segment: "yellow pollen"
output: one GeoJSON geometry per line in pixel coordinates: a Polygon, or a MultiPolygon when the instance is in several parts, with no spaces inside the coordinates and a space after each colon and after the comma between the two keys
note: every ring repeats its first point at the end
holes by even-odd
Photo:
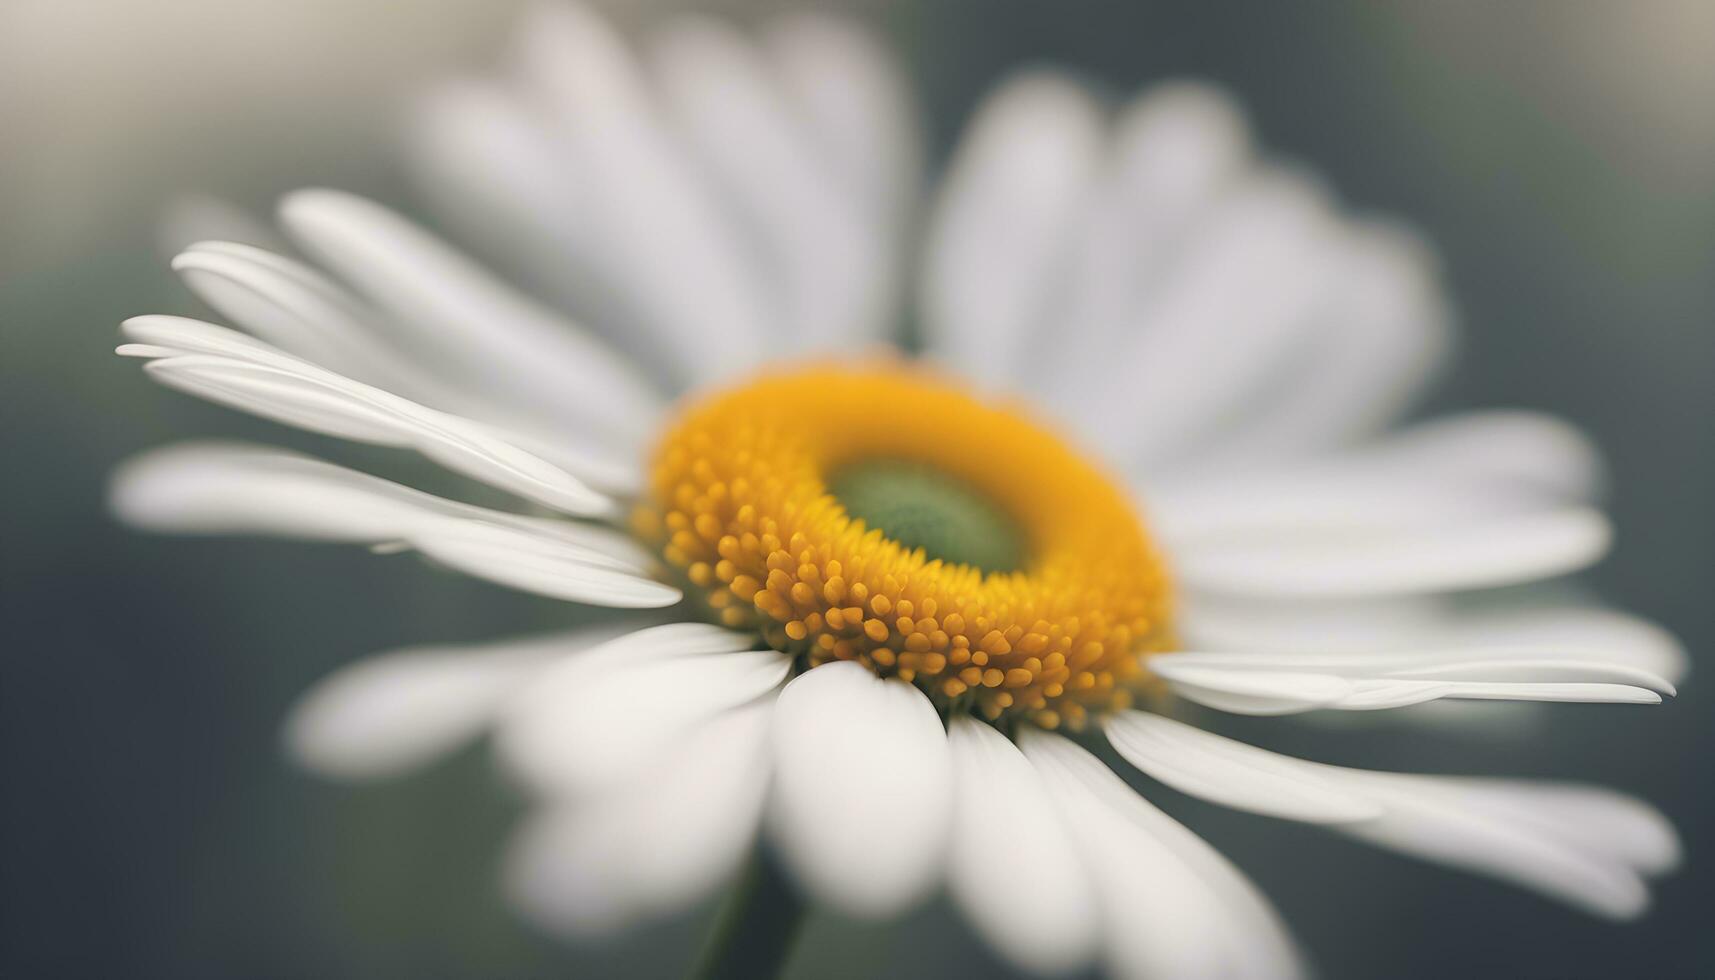
{"type": "Polygon", "coordinates": [[[636,511],[635,527],[685,579],[719,623],[757,630],[769,645],[800,657],[805,667],[849,659],[917,685],[944,711],[969,710],[991,720],[1080,729],[1093,716],[1127,707],[1150,678],[1143,660],[1170,643],[1172,594],[1163,564],[1126,492],[1064,441],[1011,408],[990,405],[924,369],[885,360],[856,367],[816,366],[775,372],[687,405],[656,448],[646,495],[636,511]],[[829,474],[871,460],[910,463],[972,487],[1016,527],[1025,551],[1017,568],[993,570],[942,560],[865,525],[830,490],[829,474]]]}

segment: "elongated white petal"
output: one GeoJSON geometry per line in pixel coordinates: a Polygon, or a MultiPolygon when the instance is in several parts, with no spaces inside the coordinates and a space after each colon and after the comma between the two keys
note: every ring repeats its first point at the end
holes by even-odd
{"type": "Polygon", "coordinates": [[[600,230],[612,261],[608,267],[616,283],[644,314],[639,325],[650,330],[665,355],[671,356],[679,380],[694,383],[724,376],[754,364],[778,312],[763,280],[684,156],[684,150],[663,123],[631,51],[607,24],[581,4],[557,3],[534,7],[520,31],[520,66],[533,91],[552,114],[558,135],[589,185],[590,218],[600,230]]]}
{"type": "Polygon", "coordinates": [[[186,392],[285,423],[357,441],[412,448],[448,468],[564,512],[590,516],[610,514],[613,503],[565,471],[517,447],[488,426],[442,412],[349,379],[287,355],[253,338],[210,324],[177,317],[150,316],[127,319],[122,328],[143,350],[121,348],[119,352],[157,358],[146,368],[157,380],[186,392]]]}
{"type": "Polygon", "coordinates": [[[748,227],[783,289],[783,349],[788,353],[860,342],[880,335],[891,298],[889,240],[879,215],[839,183],[827,181],[827,161],[819,156],[811,134],[757,50],[734,29],[707,18],[687,17],[669,27],[660,37],[655,64],[668,110],[748,227]]]}
{"type": "Polygon", "coordinates": [[[1385,514],[1379,497],[1368,513],[1353,512],[1346,527],[1331,513],[1329,524],[1292,527],[1288,533],[1186,538],[1174,549],[1185,588],[1219,595],[1267,598],[1323,599],[1436,593],[1499,587],[1537,581],[1578,571],[1600,559],[1611,542],[1611,528],[1600,512],[1588,507],[1556,507],[1428,526],[1411,526],[1414,515],[1385,514]]]}
{"type": "Polygon", "coordinates": [[[1632,666],[1676,684],[1689,670],[1689,658],[1682,644],[1670,632],[1651,622],[1586,601],[1571,600],[1503,604],[1467,611],[1447,619],[1435,641],[1450,646],[1483,643],[1498,645],[1560,648],[1567,657],[1602,660],[1632,666]]]}
{"type": "Polygon", "coordinates": [[[983,936],[1013,962],[1037,974],[1061,974],[1077,969],[1093,955],[1096,937],[1096,913],[1090,880],[1042,780],[1012,742],[990,726],[965,716],[954,717],[948,732],[954,779],[953,831],[949,855],[949,886],[953,897],[983,936]]]}
{"type": "Polygon", "coordinates": [[[1336,830],[1380,846],[1510,881],[1601,915],[1623,919],[1640,913],[1648,901],[1644,874],[1660,874],[1676,865],[1680,851],[1675,833],[1657,811],[1633,797],[1593,787],[1538,781],[1412,775],[1336,767],[1272,753],[1159,716],[1130,712],[1109,722],[1106,729],[1116,748],[1134,765],[1175,788],[1215,802],[1278,817],[1331,824],[1336,830]],[[1325,812],[1298,805],[1306,791],[1352,802],[1355,819],[1327,820],[1325,812]]]}
{"type": "Polygon", "coordinates": [[[1262,465],[1330,450],[1378,432],[1410,408],[1447,357],[1452,345],[1452,320],[1437,273],[1437,264],[1430,248],[1409,230],[1376,222],[1357,222],[1341,228],[1335,248],[1335,268],[1301,349],[1279,363],[1262,394],[1234,421],[1175,464],[1176,473],[1246,473],[1262,465]]]}
{"type": "Polygon", "coordinates": [[[1303,178],[1270,172],[1251,177],[1243,188],[1227,196],[1197,229],[1175,271],[1154,292],[1152,301],[1108,354],[1105,371],[1052,396],[1051,402],[1069,419],[1088,418],[1090,436],[1118,460],[1146,462],[1186,450],[1244,405],[1314,328],[1316,307],[1335,267],[1336,223],[1321,190],[1303,178]]]}
{"type": "Polygon", "coordinates": [[[280,206],[281,221],[307,251],[311,252],[394,316],[392,321],[413,348],[435,352],[446,363],[457,366],[486,397],[524,406],[576,427],[603,424],[609,433],[634,444],[647,433],[660,409],[660,400],[631,365],[581,328],[547,311],[399,215],[363,198],[331,190],[304,190],[287,196],[280,206]]]}
{"type": "Polygon", "coordinates": [[[922,313],[932,355],[981,384],[1008,382],[1023,365],[1021,352],[1030,332],[1048,322],[1054,289],[1065,274],[1064,257],[1102,151],[1102,119],[1092,99],[1079,84],[1060,75],[1041,72],[1020,76],[1002,85],[979,110],[954,159],[928,233],[922,313]]]}
{"type": "Polygon", "coordinates": [[[437,214],[486,255],[499,256],[532,292],[556,302],[621,350],[650,365],[656,361],[625,336],[625,304],[619,300],[592,216],[591,190],[574,159],[560,149],[542,115],[500,80],[458,79],[430,88],[422,98],[408,135],[412,149],[405,162],[437,214]]]}
{"type": "Polygon", "coordinates": [[[505,699],[556,658],[581,651],[609,639],[626,626],[601,625],[556,634],[474,646],[412,648],[371,656],[339,669],[310,688],[293,706],[283,734],[288,752],[300,764],[324,776],[343,779],[381,778],[405,773],[433,761],[469,741],[486,728],[505,699]]]}
{"type": "Polygon", "coordinates": [[[406,357],[382,344],[375,311],[364,308],[361,301],[317,271],[294,260],[258,248],[229,242],[201,241],[173,257],[173,268],[200,298],[251,333],[286,352],[365,383],[378,385],[418,399],[429,380],[417,377],[406,357]]]}
{"type": "Polygon", "coordinates": [[[450,501],[304,456],[238,444],[193,443],[147,453],[129,462],[115,478],[111,504],[118,515],[136,525],[159,531],[212,534],[251,533],[413,548],[445,565],[494,582],[556,598],[619,607],[656,607],[674,604],[680,597],[678,590],[654,581],[647,572],[650,558],[633,541],[608,529],[543,518],[526,517],[450,501]]]}
{"type": "Polygon", "coordinates": [[[912,99],[904,83],[905,74],[882,45],[862,29],[841,18],[815,13],[793,12],[767,26],[763,42],[786,93],[794,102],[815,140],[820,159],[833,172],[844,177],[849,192],[855,194],[864,209],[900,223],[918,193],[921,176],[921,137],[912,99]]]}
{"type": "Polygon", "coordinates": [[[1317,823],[1339,823],[1376,818],[1383,812],[1378,805],[1273,753],[1213,735],[1155,714],[1132,711],[1109,717],[1102,727],[1110,742],[1127,761],[1153,777],[1184,792],[1239,809],[1317,823]]]}
{"type": "Polygon", "coordinates": [[[811,895],[848,914],[873,918],[895,913],[921,898],[937,880],[951,815],[951,772],[946,736],[933,705],[916,688],[895,680],[881,680],[857,663],[837,662],[811,669],[792,681],[780,695],[774,729],[776,777],[769,819],[786,864],[811,895]]]}
{"type": "Polygon", "coordinates": [[[677,624],[638,632],[571,659],[540,678],[507,709],[496,735],[501,759],[535,791],[553,795],[587,796],[617,785],[646,766],[696,726],[726,710],[757,699],[784,680],[791,659],[773,651],[748,649],[757,643],[754,634],[737,633],[701,624],[677,624]]]}
{"type": "Polygon", "coordinates": [[[1659,703],[1663,694],[1674,693],[1671,683],[1646,671],[1624,663],[1605,663],[1587,656],[1568,657],[1555,647],[1526,647],[1383,654],[1225,653],[1176,653],[1150,658],[1150,668],[1182,696],[1219,709],[1248,714],[1279,714],[1316,709],[1369,710],[1406,706],[1444,698],[1498,700],[1659,703]]]}
{"type": "Polygon", "coordinates": [[[760,819],[769,772],[767,734],[772,702],[767,699],[720,715],[684,734],[666,751],[660,763],[623,786],[584,804],[554,803],[533,814],[514,839],[506,861],[506,885],[513,902],[532,919],[549,929],[582,937],[605,934],[641,921],[678,912],[702,898],[729,877],[751,849],[760,819]]]}
{"type": "Polygon", "coordinates": [[[1085,381],[1092,364],[1109,355],[1145,311],[1150,297],[1173,268],[1173,256],[1214,202],[1240,177],[1251,156],[1247,126],[1232,98],[1208,85],[1175,81],[1147,89],[1129,104],[1118,119],[1106,169],[1085,208],[1068,279],[1064,311],[1055,316],[1054,327],[1032,345],[1039,356],[1023,383],[1048,395],[1085,381]]]}
{"type": "Polygon", "coordinates": [[[1263,978],[1300,976],[1303,972],[1296,950],[1273,910],[1247,879],[1197,836],[1141,798],[1084,749],[1058,735],[1029,730],[1020,736],[1021,749],[1047,782],[1098,886],[1109,968],[1120,976],[1187,978],[1263,978]]]}

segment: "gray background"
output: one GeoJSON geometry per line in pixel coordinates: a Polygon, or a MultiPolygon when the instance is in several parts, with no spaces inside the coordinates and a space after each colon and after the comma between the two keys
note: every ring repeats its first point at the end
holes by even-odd
{"type": "MultiPolygon", "coordinates": [[[[529,932],[497,904],[492,866],[516,809],[476,749],[426,775],[374,787],[329,786],[287,768],[277,751],[277,726],[293,695],[333,667],[367,651],[408,643],[483,638],[568,621],[567,611],[405,562],[305,544],[143,539],[113,526],[102,510],[103,477],[125,454],[184,435],[237,435],[338,453],[333,447],[155,389],[109,353],[119,319],[140,312],[194,312],[154,245],[154,220],[174,193],[207,189],[259,209],[291,185],[327,182],[409,206],[395,167],[397,113],[414,83],[449,67],[482,65],[498,51],[510,3],[0,0],[0,424],[3,428],[0,876],[0,974],[9,977],[549,977],[679,973],[704,925],[704,914],[603,947],[571,950],[529,932]]],[[[1320,168],[1355,206],[1406,215],[1438,242],[1466,324],[1461,360],[1435,405],[1522,405],[1555,411],[1591,431],[1613,462],[1619,547],[1589,578],[1611,598],[1671,626],[1700,660],[1715,636],[1709,598],[1715,542],[1715,110],[1715,5],[1699,2],[1315,5],[952,2],[855,6],[901,47],[943,154],[976,97],[1004,71],[1039,58],[1070,64],[1115,91],[1186,72],[1222,81],[1246,101],[1265,145],[1320,168]]],[[[1527,894],[1350,845],[1311,829],[1221,811],[1160,790],[1153,797],[1202,831],[1260,881],[1328,976],[1715,976],[1708,924],[1715,699],[1703,667],[1664,709],[1561,708],[1528,737],[1383,730],[1361,740],[1311,725],[1269,724],[1275,745],[1335,762],[1417,769],[1578,777],[1622,787],[1660,803],[1685,835],[1689,867],[1660,886],[1658,909],[1637,925],[1604,925],[1527,894]]],[[[886,929],[815,917],[791,971],[800,977],[964,975],[1002,970],[940,903],[886,929]]],[[[647,3],[622,12],[638,22],[661,12],[647,3]]]]}

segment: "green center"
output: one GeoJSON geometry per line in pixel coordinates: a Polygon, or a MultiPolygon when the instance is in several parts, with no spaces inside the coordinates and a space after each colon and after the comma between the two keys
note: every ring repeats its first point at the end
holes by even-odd
{"type": "Polygon", "coordinates": [[[1025,542],[1011,519],[971,486],[929,466],[915,462],[883,459],[859,462],[837,471],[829,481],[829,491],[843,504],[849,514],[911,549],[922,548],[929,558],[971,565],[985,572],[1015,571],[1024,560],[1025,542]]]}

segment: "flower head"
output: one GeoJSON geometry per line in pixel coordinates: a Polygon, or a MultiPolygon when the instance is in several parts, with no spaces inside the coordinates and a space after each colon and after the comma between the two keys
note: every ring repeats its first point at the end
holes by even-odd
{"type": "Polygon", "coordinates": [[[655,38],[648,63],[588,12],[552,6],[525,23],[515,78],[463,82],[430,97],[414,160],[446,218],[551,296],[539,301],[382,206],[332,191],[299,191],[281,205],[282,224],[311,263],[238,243],[200,242],[173,261],[189,286],[245,332],[176,317],[136,317],[121,348],[164,384],[290,425],[361,443],[411,450],[529,505],[504,511],[448,500],[292,453],[208,443],[155,451],[118,476],[114,506],[140,526],[194,532],[260,531],[416,551],[440,565],[557,600],[650,612],[642,619],[474,648],[392,652],[341,671],[308,696],[289,724],[292,749],[309,766],[344,777],[402,772],[490,729],[500,759],[540,801],[507,861],[511,893],[538,922],[575,935],[602,933],[680,908],[732,877],[761,834],[807,896],[857,915],[893,915],[944,883],[980,933],[1023,968],[1053,973],[1100,960],[1124,976],[1292,976],[1300,961],[1277,916],[1239,871],[1125,783],[1085,746],[1103,739],[1130,765],[1175,790],[1505,879],[1609,917],[1639,914],[1647,878],[1677,861],[1674,833],[1646,804],[1591,786],[1355,770],[1289,758],[1200,729],[1209,713],[1367,712],[1454,700],[1659,702],[1683,664],[1672,638],[1622,614],[1552,598],[1473,606],[1472,593],[1572,573],[1601,557],[1610,529],[1591,505],[1599,468],[1581,435],[1529,412],[1476,412],[1385,435],[1441,360],[1450,321],[1426,248],[1398,227],[1351,218],[1312,180],[1257,158],[1230,99],[1198,84],[1160,87],[1112,114],[1072,80],[1042,72],[1008,81],[979,110],[931,208],[919,276],[907,273],[918,155],[899,77],[860,31],[826,20],[790,20],[754,42],[718,24],[687,19],[655,38]],[[920,278],[921,345],[895,330],[899,284],[920,278]]]}

